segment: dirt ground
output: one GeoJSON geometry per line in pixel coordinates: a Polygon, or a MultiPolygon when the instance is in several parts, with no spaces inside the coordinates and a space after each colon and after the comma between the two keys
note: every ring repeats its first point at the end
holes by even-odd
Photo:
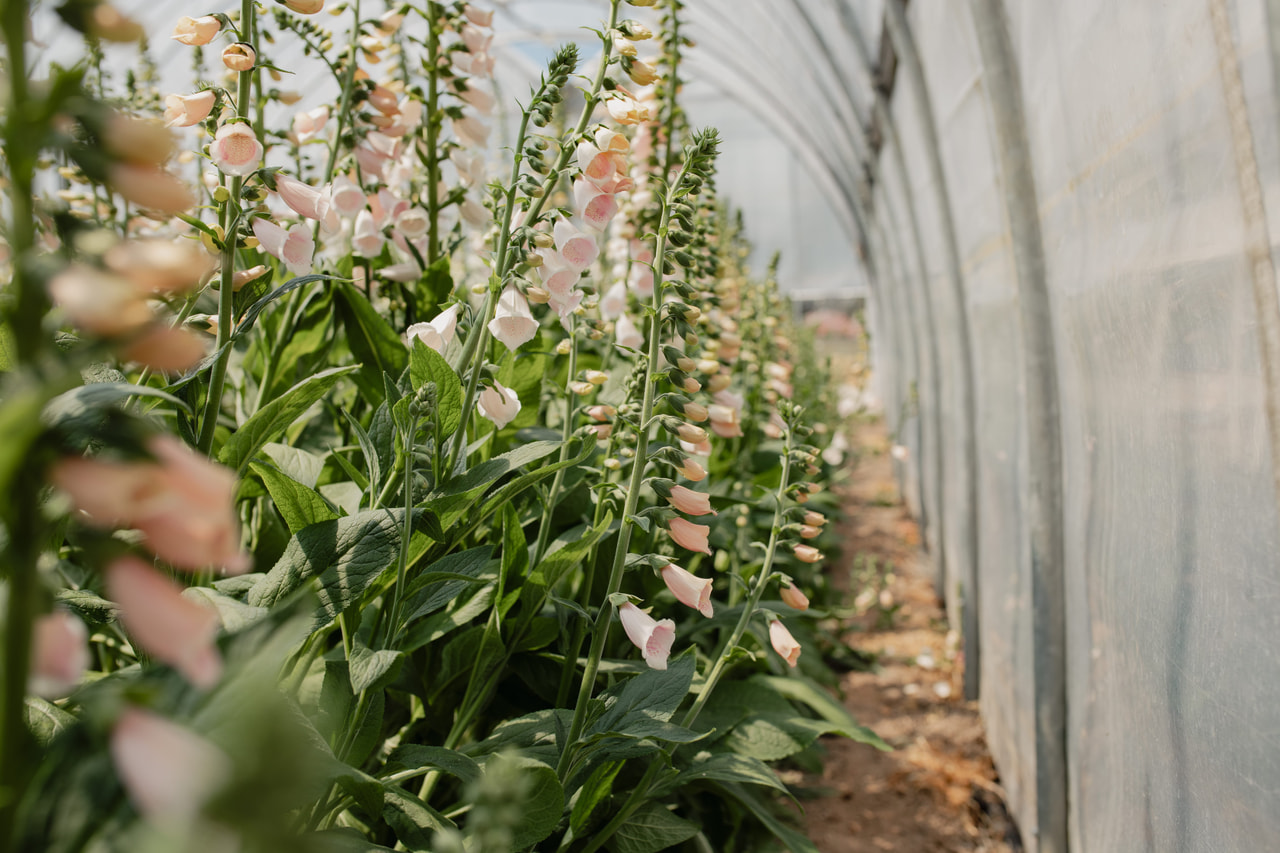
{"type": "Polygon", "coordinates": [[[832,739],[822,776],[807,777],[804,784],[827,795],[805,802],[808,835],[823,853],[932,853],[936,851],[979,851],[983,853],[1019,853],[1022,848],[1005,808],[976,705],[962,699],[962,661],[929,578],[926,558],[919,551],[920,532],[902,504],[892,472],[889,443],[881,420],[861,427],[853,438],[856,462],[845,490],[848,512],[844,528],[844,558],[833,583],[848,583],[853,604],[844,639],[852,648],[879,655],[878,671],[846,673],[842,684],[847,709],[895,748],[888,754],[842,739],[832,739]]]}

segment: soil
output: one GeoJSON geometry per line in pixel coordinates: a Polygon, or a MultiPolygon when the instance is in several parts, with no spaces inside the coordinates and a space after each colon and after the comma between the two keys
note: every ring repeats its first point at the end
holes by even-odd
{"type": "Polygon", "coordinates": [[[832,583],[847,585],[852,608],[847,615],[845,641],[857,651],[878,656],[876,671],[847,673],[843,679],[844,704],[856,718],[895,748],[887,753],[843,739],[830,739],[822,776],[805,776],[803,785],[819,797],[805,802],[807,833],[822,853],[932,853],[936,851],[980,851],[984,853],[1020,853],[1017,829],[1009,818],[986,743],[977,703],[962,700],[963,661],[929,577],[928,557],[920,552],[920,532],[903,505],[892,470],[890,448],[882,420],[862,424],[851,438],[851,477],[843,487],[848,509],[843,527],[844,554],[832,583]]]}

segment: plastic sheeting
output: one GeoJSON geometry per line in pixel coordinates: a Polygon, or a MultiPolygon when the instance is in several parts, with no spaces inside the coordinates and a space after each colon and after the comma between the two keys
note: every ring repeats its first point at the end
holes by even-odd
{"type": "MultiPolygon", "coordinates": [[[[1022,340],[1018,314],[1019,287],[989,96],[970,4],[915,0],[907,10],[930,88],[963,268],[967,318],[972,325],[977,382],[979,590],[981,705],[995,759],[1028,849],[1088,851],[1261,851],[1280,845],[1280,585],[1276,495],[1273,487],[1255,306],[1232,133],[1208,2],[1116,3],[1111,0],[1024,0],[1004,3],[1022,94],[1050,299],[1052,340],[1022,340]],[[1062,451],[1065,600],[1067,778],[1044,780],[1037,765],[1037,712],[1032,565],[1026,522],[1030,495],[1024,362],[1029,346],[1056,353],[1062,451]],[[1050,837],[1038,844],[1039,791],[1063,799],[1069,847],[1050,837]]],[[[936,308],[944,392],[920,397],[924,427],[939,404],[943,426],[942,553],[947,562],[956,546],[948,522],[962,515],[955,434],[961,385],[954,359],[957,317],[941,293],[940,213],[923,164],[924,139],[901,68],[891,98],[928,259],[924,280],[936,308]]],[[[1227,2],[1273,249],[1280,238],[1280,119],[1262,0],[1227,2]]],[[[902,184],[885,149],[875,212],[884,228],[901,230],[902,184]]],[[[907,356],[888,370],[899,385],[888,399],[903,400],[922,371],[897,326],[897,339],[881,353],[907,356]]],[[[921,477],[925,494],[940,493],[928,461],[913,449],[907,485],[921,477]]],[[[880,258],[881,283],[901,290],[910,263],[880,258]]]]}

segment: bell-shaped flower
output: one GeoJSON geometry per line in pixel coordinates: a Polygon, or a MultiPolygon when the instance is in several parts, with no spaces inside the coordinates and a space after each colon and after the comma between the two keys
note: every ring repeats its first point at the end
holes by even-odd
{"type": "Polygon", "coordinates": [[[263,147],[256,137],[251,126],[241,121],[224,125],[217,132],[210,148],[210,156],[215,165],[225,174],[233,176],[245,176],[257,169],[263,155],[263,147]]]}
{"type": "Polygon", "coordinates": [[[792,668],[796,667],[801,651],[801,647],[781,621],[774,618],[769,625],[770,642],[773,648],[792,668]]]}
{"type": "Polygon", "coordinates": [[[686,458],[682,464],[676,466],[676,470],[687,479],[696,482],[703,480],[707,476],[707,472],[704,467],[692,458],[686,458]]]}
{"type": "Polygon", "coordinates": [[[680,517],[674,517],[668,523],[668,529],[671,537],[674,542],[684,548],[709,555],[712,553],[708,543],[708,537],[710,530],[707,526],[696,524],[680,517]]]}
{"type": "Polygon", "coordinates": [[[468,21],[476,26],[484,27],[488,27],[492,26],[494,12],[491,10],[482,10],[469,3],[464,5],[463,12],[468,21]]]}
{"type": "Polygon", "coordinates": [[[536,336],[539,324],[534,318],[524,297],[516,287],[509,285],[503,292],[499,298],[494,317],[487,326],[491,334],[513,352],[536,336]]]}
{"type": "Polygon", "coordinates": [[[191,127],[207,118],[216,102],[216,92],[212,90],[206,90],[186,95],[166,95],[164,117],[166,127],[191,127]]]}
{"type": "Polygon", "coordinates": [[[600,300],[598,306],[601,316],[607,320],[616,320],[624,314],[627,306],[627,295],[626,286],[620,281],[615,283],[608,289],[600,300]]]}
{"type": "Polygon", "coordinates": [[[488,142],[489,128],[475,116],[465,115],[461,118],[452,119],[451,123],[455,136],[462,145],[469,148],[483,148],[488,142]]]}
{"type": "Polygon", "coordinates": [[[508,425],[519,413],[521,409],[521,404],[517,393],[494,380],[492,386],[488,386],[482,389],[478,397],[478,408],[481,415],[494,423],[496,428],[501,429],[508,425]]]}
{"type": "Polygon", "coordinates": [[[319,221],[325,219],[330,212],[331,202],[329,188],[318,188],[279,172],[275,177],[277,190],[282,201],[297,214],[306,218],[319,221]]]}
{"type": "Polygon", "coordinates": [[[473,54],[486,52],[492,43],[493,37],[493,32],[487,32],[469,22],[462,26],[460,34],[467,51],[473,54]]]}
{"type": "Polygon", "coordinates": [[[194,46],[201,46],[209,44],[218,34],[221,29],[221,23],[217,17],[211,16],[204,16],[197,18],[183,16],[178,20],[171,38],[185,45],[194,46]]]}
{"type": "Polygon", "coordinates": [[[691,515],[697,516],[709,514],[718,515],[711,507],[709,501],[710,496],[706,493],[695,491],[678,485],[672,487],[666,499],[671,506],[681,512],[691,515]]]}
{"type": "Polygon", "coordinates": [[[429,230],[429,218],[425,210],[419,207],[410,207],[397,214],[394,220],[394,226],[397,232],[408,240],[416,240],[427,234],[429,230]]]}
{"type": "Polygon", "coordinates": [[[187,729],[147,711],[128,706],[117,720],[111,732],[109,750],[118,774],[130,799],[141,815],[153,823],[185,830],[198,815],[205,804],[232,779],[232,761],[221,749],[187,729]]]}
{"type": "Polygon", "coordinates": [[[138,207],[166,214],[181,213],[195,206],[197,199],[190,186],[174,175],[156,166],[126,162],[113,162],[107,169],[107,182],[113,190],[138,207]]]}
{"type": "Polygon", "coordinates": [[[373,213],[368,210],[361,210],[356,218],[353,231],[352,244],[356,254],[366,258],[372,258],[377,256],[381,253],[385,240],[375,222],[373,213]]]}
{"type": "Polygon", "coordinates": [[[465,198],[460,206],[460,213],[464,221],[475,228],[481,228],[485,226],[489,223],[489,212],[485,207],[471,198],[465,198]]]}
{"type": "Polygon", "coordinates": [[[635,605],[629,602],[619,607],[619,616],[625,632],[632,643],[640,649],[644,660],[649,667],[656,670],[665,670],[675,636],[675,625],[672,619],[655,620],[635,605]]]}
{"type": "Polygon", "coordinates": [[[811,539],[815,538],[821,534],[823,528],[805,524],[800,527],[800,536],[805,539],[811,539]]]}
{"type": "Polygon", "coordinates": [[[579,272],[585,270],[598,256],[599,248],[595,239],[583,232],[566,219],[556,221],[553,232],[556,248],[568,266],[579,272]]]}
{"type": "Polygon", "coordinates": [[[136,557],[126,556],[116,560],[106,570],[106,590],[109,597],[120,605],[120,620],[134,641],[151,656],[174,667],[193,685],[207,689],[215,685],[221,676],[223,662],[213,641],[220,626],[216,611],[182,595],[180,587],[136,557]]]}
{"type": "Polygon", "coordinates": [[[638,263],[632,265],[628,278],[628,284],[635,295],[642,300],[647,300],[652,297],[654,289],[654,277],[653,270],[645,263],[638,263]]]}
{"type": "Polygon", "coordinates": [[[460,148],[453,148],[448,156],[457,170],[460,182],[467,187],[485,184],[486,176],[485,159],[482,152],[470,151],[460,148]]]}
{"type": "Polygon", "coordinates": [[[258,218],[254,220],[251,227],[263,250],[282,261],[290,272],[296,275],[302,275],[312,272],[315,245],[309,229],[301,224],[295,224],[287,230],[267,219],[258,218]]]}
{"type": "Polygon", "coordinates": [[[58,609],[37,619],[33,627],[31,664],[28,689],[34,694],[51,699],[67,695],[78,685],[90,663],[87,628],[80,619],[66,610],[58,609]]]}
{"type": "Polygon", "coordinates": [[[311,110],[296,113],[292,120],[292,129],[295,140],[300,145],[304,144],[319,136],[330,117],[329,106],[321,106],[311,110]]]}
{"type": "Polygon", "coordinates": [[[623,89],[619,87],[606,102],[606,107],[610,115],[617,123],[625,125],[637,125],[656,120],[657,116],[656,107],[650,103],[643,103],[633,97],[623,89]]]}
{"type": "Polygon", "coordinates": [[[618,209],[618,203],[613,194],[604,192],[600,187],[581,177],[574,180],[573,187],[575,206],[580,212],[584,223],[593,230],[599,232],[603,231],[616,214],[618,209]]]}
{"type": "Polygon", "coordinates": [[[138,363],[159,372],[171,373],[184,371],[198,364],[208,354],[204,339],[184,328],[171,326],[166,323],[157,323],[146,329],[126,343],[117,350],[122,361],[138,363]]]}
{"type": "Polygon", "coordinates": [[[416,338],[438,353],[444,355],[447,349],[455,338],[458,314],[462,303],[455,303],[431,320],[431,321],[412,325],[405,331],[410,343],[416,338]]]}
{"type": "Polygon", "coordinates": [[[346,175],[338,175],[333,180],[330,186],[330,195],[331,205],[341,217],[349,219],[354,218],[366,206],[366,196],[359,186],[346,175]]]}
{"type": "Polygon", "coordinates": [[[803,524],[820,527],[827,523],[827,519],[825,515],[817,511],[809,510],[804,513],[803,524]]]}
{"type": "Polygon", "coordinates": [[[807,563],[816,563],[821,561],[824,556],[818,549],[808,545],[798,544],[793,547],[793,552],[798,559],[807,563]]]}
{"type": "Polygon", "coordinates": [[[808,609],[810,604],[809,600],[805,594],[792,584],[787,583],[781,588],[780,595],[781,600],[790,607],[794,609],[803,611],[808,609]]]}
{"type": "Polygon", "coordinates": [[[623,314],[615,323],[615,341],[618,345],[638,350],[644,343],[644,336],[627,314],[623,314]]]}
{"type": "Polygon", "coordinates": [[[711,428],[718,436],[726,438],[740,436],[742,435],[738,418],[738,413],[735,409],[718,404],[713,404],[708,407],[711,428]]]}
{"type": "Polygon", "coordinates": [[[662,579],[680,603],[697,610],[704,616],[710,618],[715,614],[710,598],[712,583],[711,579],[700,578],[674,564],[669,564],[661,570],[662,579]]]}

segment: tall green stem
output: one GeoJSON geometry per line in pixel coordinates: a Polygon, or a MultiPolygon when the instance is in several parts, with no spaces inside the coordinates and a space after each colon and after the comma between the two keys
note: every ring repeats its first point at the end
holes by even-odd
{"type": "MultiPolygon", "coordinates": [[[[234,290],[233,281],[236,268],[237,233],[239,226],[243,177],[233,176],[229,188],[230,198],[222,205],[221,218],[224,231],[221,276],[220,280],[218,326],[215,347],[218,354],[211,371],[208,390],[196,446],[203,453],[208,454],[211,450],[222,402],[222,398],[230,355],[229,341],[231,336],[234,305],[234,290]]],[[[238,73],[236,112],[237,118],[248,120],[252,91],[252,84],[255,73],[253,68],[238,73]]],[[[256,7],[253,0],[241,0],[240,29],[243,38],[251,38],[256,7]]]]}

